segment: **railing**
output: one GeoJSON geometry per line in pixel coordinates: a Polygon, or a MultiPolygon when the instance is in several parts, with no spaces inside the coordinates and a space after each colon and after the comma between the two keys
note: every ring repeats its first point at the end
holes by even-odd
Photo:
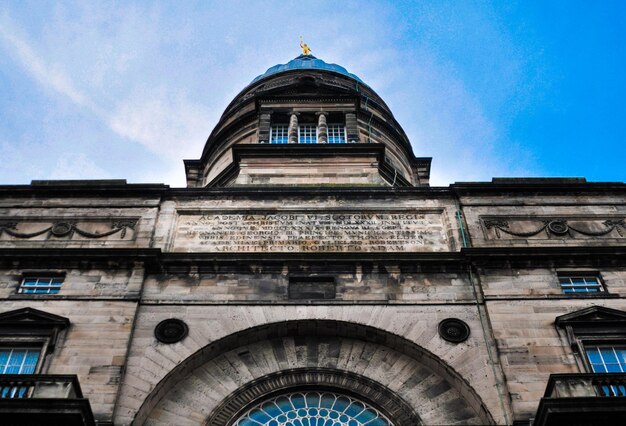
{"type": "Polygon", "coordinates": [[[53,398],[70,399],[83,398],[78,379],[76,375],[25,375],[0,375],[0,399],[39,398],[53,398]]]}
{"type": "Polygon", "coordinates": [[[595,397],[626,397],[626,373],[591,373],[581,374],[576,373],[572,374],[554,374],[550,376],[544,397],[549,398],[595,397]]]}

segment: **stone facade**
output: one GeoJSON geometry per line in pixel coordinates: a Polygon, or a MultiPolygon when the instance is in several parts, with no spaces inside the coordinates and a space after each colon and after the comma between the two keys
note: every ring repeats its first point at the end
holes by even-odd
{"type": "MultiPolygon", "coordinates": [[[[396,424],[530,424],[551,374],[586,372],[586,361],[555,323],[557,317],[597,305],[626,312],[626,185],[619,183],[589,183],[579,179],[512,179],[428,187],[429,159],[414,158],[404,134],[383,102],[370,88],[348,76],[329,71],[298,69],[261,78],[244,90],[227,109],[199,160],[185,160],[189,188],[127,184],[123,181],[34,182],[30,185],[0,187],[0,315],[27,307],[66,318],[70,325],[61,331],[53,349],[42,355],[37,374],[76,374],[98,424],[199,425],[231,424],[252,403],[288,390],[320,388],[356,395],[381,410],[396,424]],[[340,145],[275,145],[268,143],[274,116],[298,111],[298,119],[319,110],[335,114],[344,112],[345,134],[360,139],[340,145]],[[558,278],[566,273],[601,276],[601,292],[565,294],[558,278]],[[26,294],[20,291],[24,276],[63,276],[62,290],[54,294],[26,294]],[[189,332],[179,341],[165,344],[154,329],[166,319],[183,320],[189,332]],[[453,341],[459,330],[442,330],[438,324],[452,317],[468,325],[470,334],[453,341]]],[[[13,335],[0,336],[2,346],[23,345],[27,338],[13,335]]]]}

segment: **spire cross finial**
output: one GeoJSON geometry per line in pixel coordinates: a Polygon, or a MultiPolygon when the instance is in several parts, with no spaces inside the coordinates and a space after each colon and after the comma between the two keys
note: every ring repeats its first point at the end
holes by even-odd
{"type": "Polygon", "coordinates": [[[300,46],[304,55],[309,55],[311,54],[311,50],[307,44],[305,43],[303,43],[302,36],[300,36],[300,46]]]}

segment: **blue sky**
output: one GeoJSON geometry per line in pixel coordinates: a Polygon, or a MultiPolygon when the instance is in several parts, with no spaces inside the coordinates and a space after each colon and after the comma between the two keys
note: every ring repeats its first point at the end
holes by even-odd
{"type": "Polygon", "coordinates": [[[127,178],[129,182],[160,182],[184,187],[183,158],[198,158],[207,137],[229,101],[256,76],[276,63],[284,63],[299,54],[298,37],[302,34],[319,59],[340,64],[363,79],[385,99],[412,142],[416,156],[433,156],[432,185],[446,185],[455,181],[489,180],[495,176],[584,176],[593,181],[626,181],[626,70],[626,1],[390,1],[291,1],[53,2],[4,0],[0,8],[0,184],[29,183],[31,179],[127,178]]]}

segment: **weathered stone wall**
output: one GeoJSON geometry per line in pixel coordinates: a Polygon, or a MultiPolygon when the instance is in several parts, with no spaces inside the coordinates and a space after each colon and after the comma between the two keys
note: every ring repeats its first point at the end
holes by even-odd
{"type": "Polygon", "coordinates": [[[622,245],[626,244],[626,199],[622,196],[597,194],[584,196],[560,195],[531,195],[523,196],[511,194],[505,196],[491,196],[461,197],[463,208],[473,247],[485,247],[568,246],[591,246],[622,245]]]}
{"type": "Polygon", "coordinates": [[[155,235],[155,246],[167,251],[188,252],[223,252],[242,253],[249,252],[300,253],[331,252],[373,252],[458,251],[460,239],[453,200],[403,197],[372,196],[362,199],[347,195],[324,195],[313,197],[281,196],[269,195],[262,197],[245,196],[213,198],[209,201],[182,199],[167,202],[163,204],[155,235]]]}
{"type": "MultiPolygon", "coordinates": [[[[543,257],[516,260],[514,249],[620,247],[626,244],[626,232],[620,222],[625,219],[626,203],[623,196],[602,193],[577,195],[502,194],[462,196],[460,202],[469,246],[490,250],[513,250],[507,260],[486,257],[475,265],[469,249],[464,251],[453,193],[441,190],[408,192],[359,189],[348,191],[238,191],[176,192],[157,197],[6,198],[0,201],[0,245],[6,257],[14,249],[93,249],[156,248],[148,273],[139,262],[133,270],[112,260],[65,260],[55,267],[52,260],[40,268],[5,260],[0,275],[0,313],[27,306],[70,318],[70,324],[43,369],[49,374],[76,374],[99,420],[111,420],[114,410],[116,424],[129,424],[143,405],[142,417],[157,425],[184,413],[186,422],[200,425],[218,402],[240,386],[276,370],[280,364],[261,335],[255,342],[242,341],[235,347],[203,358],[203,364],[188,365],[220,340],[255,327],[287,321],[326,320],[371,327],[379,332],[401,337],[439,361],[440,371],[431,365],[407,394],[402,379],[419,370],[419,359],[379,342],[345,339],[343,348],[357,347],[381,362],[364,369],[364,359],[345,348],[332,367],[351,369],[388,386],[416,406],[433,408],[420,414],[427,423],[444,423],[454,420],[437,414],[454,403],[459,422],[477,422],[481,405],[499,423],[505,423],[504,408],[510,421],[532,418],[551,373],[582,372],[582,365],[554,324],[555,317],[595,305],[625,310],[626,271],[618,258],[605,262],[559,254],[559,263],[543,257]],[[63,271],[66,278],[59,295],[32,296],[15,294],[24,270],[63,271]],[[289,300],[289,282],[292,277],[332,277],[337,293],[333,300],[289,300]],[[558,272],[599,271],[608,292],[598,295],[564,295],[558,283],[558,272]],[[182,318],[189,326],[189,336],[180,343],[165,346],[154,338],[154,327],[165,318],[182,318]],[[444,341],[436,332],[439,321],[451,317],[463,319],[471,328],[470,339],[457,345],[444,341]],[[481,324],[476,304],[476,296],[485,315],[481,324]],[[241,359],[245,351],[255,352],[250,362],[241,359]],[[133,226],[118,226],[127,219],[136,221],[133,226]],[[491,348],[495,366],[490,363],[487,345],[491,348]]],[[[294,367],[308,367],[300,355],[315,346],[320,354],[328,344],[324,339],[299,345],[288,338],[282,346],[295,349],[287,362],[294,367]]],[[[317,367],[330,365],[320,356],[317,367]]]]}
{"type": "Polygon", "coordinates": [[[380,176],[376,156],[358,158],[337,156],[330,160],[326,158],[286,158],[277,156],[273,158],[255,159],[244,158],[240,163],[240,172],[232,186],[261,185],[356,185],[366,185],[389,186],[380,176]]]}
{"type": "MultiPolygon", "coordinates": [[[[529,299],[529,300],[550,298],[563,299],[570,299],[578,297],[587,298],[591,304],[597,296],[618,296],[622,297],[626,296],[626,272],[623,268],[607,267],[597,268],[574,265],[570,268],[552,267],[515,269],[511,268],[491,269],[481,269],[481,279],[482,289],[486,299],[529,299]],[[558,280],[558,273],[571,273],[586,272],[590,275],[598,272],[606,288],[606,293],[596,294],[564,294],[558,280]]],[[[555,300],[555,304],[561,303],[555,300]]]]}
{"type": "MultiPolygon", "coordinates": [[[[59,294],[47,295],[19,294],[18,290],[24,274],[23,269],[0,270],[0,299],[14,299],[19,298],[27,300],[42,298],[51,298],[55,300],[69,298],[96,299],[139,299],[143,278],[143,268],[134,271],[122,269],[92,270],[41,268],[42,274],[49,272],[58,272],[65,275],[59,294]]],[[[27,269],[30,273],[35,273],[39,270],[27,269]]]]}
{"type": "MultiPolygon", "coordinates": [[[[249,273],[200,273],[189,275],[172,274],[150,275],[144,285],[143,300],[147,302],[159,301],[177,303],[268,302],[303,303],[303,300],[288,300],[289,272],[296,276],[310,276],[308,272],[298,269],[285,267],[282,271],[274,273],[253,273],[254,268],[262,270],[262,266],[251,265],[249,273]]],[[[389,272],[381,265],[377,267],[382,273],[357,267],[360,272],[354,271],[350,273],[328,270],[313,276],[334,277],[336,288],[335,302],[371,302],[386,303],[390,301],[401,303],[452,303],[457,301],[472,302],[474,298],[466,273],[453,272],[445,273],[425,273],[407,274],[398,272],[397,268],[389,267],[389,272]]],[[[313,303],[334,303],[326,300],[313,303]]]]}
{"type": "Polygon", "coordinates": [[[6,199],[0,201],[0,248],[23,247],[70,248],[128,248],[149,247],[154,229],[157,215],[158,199],[148,199],[122,198],[118,199],[34,198],[25,200],[21,199],[6,199]]]}
{"type": "MultiPolygon", "coordinates": [[[[183,380],[189,373],[185,369],[175,370],[175,366],[184,364],[185,360],[217,340],[252,327],[279,322],[299,320],[332,320],[367,326],[405,338],[439,359],[441,369],[449,369],[454,372],[477,393],[487,409],[498,423],[503,423],[503,417],[492,368],[489,364],[485,341],[475,307],[471,305],[423,306],[363,305],[315,306],[295,305],[233,306],[213,305],[205,306],[144,304],[140,308],[123,386],[115,416],[116,424],[128,424],[149,396],[154,407],[170,389],[164,387],[155,392],[155,388],[167,375],[177,383],[183,380]],[[189,336],[179,343],[167,345],[157,342],[153,334],[155,325],[165,318],[181,318],[189,325],[189,336]],[[443,319],[449,317],[461,318],[470,326],[472,335],[466,342],[455,344],[444,341],[437,333],[437,324],[443,319]]],[[[227,359],[238,373],[203,370],[212,376],[226,374],[222,380],[234,380],[232,374],[240,375],[243,382],[263,374],[263,369],[252,371],[246,367],[236,357],[227,359]]],[[[189,402],[184,399],[168,396],[165,421],[173,415],[188,411],[186,407],[189,402]]],[[[229,392],[230,385],[223,390],[212,388],[205,383],[198,382],[192,386],[202,393],[229,392]]],[[[193,414],[187,421],[201,423],[201,418],[193,414]]],[[[434,404],[443,409],[439,404],[424,400],[424,403],[434,404]]],[[[454,399],[451,393],[442,399],[448,401],[447,397],[454,399]]],[[[423,398],[423,394],[416,394],[413,398],[423,398]]],[[[207,393],[207,408],[211,399],[207,393]]],[[[423,386],[434,383],[427,381],[423,386]]]]}
{"type": "Polygon", "coordinates": [[[581,372],[574,354],[565,337],[559,334],[555,325],[555,317],[596,305],[626,311],[626,303],[623,299],[548,300],[527,300],[487,301],[486,305],[497,342],[501,365],[504,370],[516,420],[527,420],[534,416],[540,399],[543,397],[550,374],[581,372]]]}
{"type": "Polygon", "coordinates": [[[61,335],[54,352],[47,357],[41,373],[46,374],[77,374],[84,395],[89,399],[95,418],[101,421],[111,421],[115,402],[126,358],[137,302],[125,301],[92,300],[88,301],[74,300],[6,300],[0,301],[0,312],[6,312],[25,307],[29,307],[68,318],[71,324],[61,335]]]}

